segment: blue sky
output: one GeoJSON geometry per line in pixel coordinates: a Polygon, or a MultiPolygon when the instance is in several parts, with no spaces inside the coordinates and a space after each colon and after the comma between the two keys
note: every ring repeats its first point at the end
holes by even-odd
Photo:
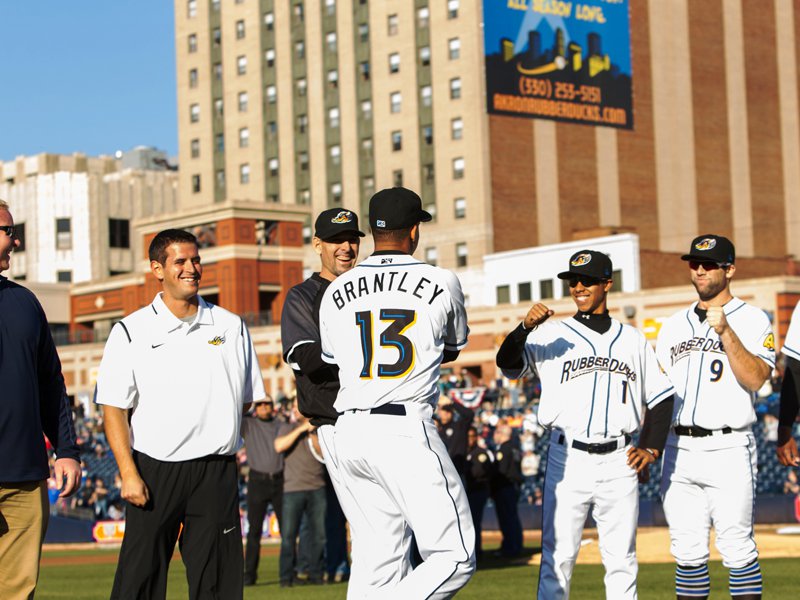
{"type": "Polygon", "coordinates": [[[173,2],[166,0],[0,0],[0,57],[0,161],[41,152],[70,154],[77,151],[93,156],[128,149],[138,145],[154,146],[164,150],[171,156],[177,154],[177,136],[173,2]]]}

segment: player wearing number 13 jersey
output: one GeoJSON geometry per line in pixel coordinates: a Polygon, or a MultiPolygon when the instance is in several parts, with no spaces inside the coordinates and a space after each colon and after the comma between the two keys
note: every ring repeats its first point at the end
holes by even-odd
{"type": "Polygon", "coordinates": [[[439,395],[437,386],[441,362],[455,359],[467,340],[468,329],[462,291],[456,275],[411,257],[418,244],[420,222],[430,221],[432,215],[422,210],[420,196],[404,188],[380,190],[370,201],[369,218],[375,245],[374,254],[330,284],[320,305],[320,329],[323,359],[339,366],[340,388],[335,406],[340,415],[336,425],[335,441],[341,478],[358,506],[342,506],[346,515],[353,510],[360,514],[358,536],[353,541],[353,575],[347,598],[450,598],[467,582],[474,570],[474,532],[465,491],[431,417],[439,395]],[[424,562],[411,572],[407,557],[412,531],[424,562]]]}
{"type": "Polygon", "coordinates": [[[716,545],[729,572],[729,587],[732,597],[753,599],[761,597],[762,581],[753,531],[753,514],[757,458],[752,426],[756,419],[753,407],[754,394],[766,380],[775,364],[774,340],[766,313],[731,295],[730,283],[735,271],[735,252],[733,244],[725,237],[706,234],[693,240],[689,253],[681,257],[689,263],[692,282],[700,300],[669,318],[661,327],[657,343],[657,357],[675,386],[676,394],[671,430],[665,453],[661,492],[671,537],[671,551],[677,562],[676,593],[678,598],[705,598],[710,592],[708,569],[710,527],[713,522],[717,535],[716,545]]]}

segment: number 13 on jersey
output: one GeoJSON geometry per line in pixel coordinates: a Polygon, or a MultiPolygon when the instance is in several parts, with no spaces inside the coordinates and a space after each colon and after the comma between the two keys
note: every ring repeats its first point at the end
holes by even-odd
{"type": "MultiPolygon", "coordinates": [[[[403,334],[416,323],[416,314],[414,310],[402,309],[379,309],[379,320],[388,324],[379,335],[379,343],[381,347],[394,348],[398,353],[398,359],[394,364],[378,363],[377,368],[377,377],[382,378],[398,378],[407,374],[414,367],[414,347],[410,339],[403,334]]],[[[364,362],[360,375],[361,379],[371,379],[373,375],[374,343],[373,324],[373,316],[372,311],[360,311],[355,314],[355,324],[360,330],[361,345],[364,362]]]]}

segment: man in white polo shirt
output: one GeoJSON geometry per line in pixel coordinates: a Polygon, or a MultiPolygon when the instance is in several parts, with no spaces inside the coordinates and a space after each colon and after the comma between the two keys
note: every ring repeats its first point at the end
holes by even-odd
{"type": "Polygon", "coordinates": [[[171,229],[158,233],[149,246],[151,269],[164,288],[151,303],[114,325],[106,345],[98,376],[95,401],[104,406],[106,433],[122,477],[122,497],[128,501],[125,532],[111,598],[162,599],[166,596],[167,569],[181,528],[180,547],[187,574],[190,598],[243,598],[243,558],[238,506],[238,477],[235,453],[241,444],[240,429],[242,415],[253,401],[266,397],[260,370],[249,333],[241,318],[200,298],[198,292],[202,271],[196,238],[186,231],[171,229]]]}

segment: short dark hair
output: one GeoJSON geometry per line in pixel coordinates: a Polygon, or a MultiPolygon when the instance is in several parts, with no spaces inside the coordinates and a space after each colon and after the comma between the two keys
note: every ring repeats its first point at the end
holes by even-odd
{"type": "Polygon", "coordinates": [[[384,230],[373,228],[372,231],[373,238],[377,241],[386,241],[399,242],[409,237],[410,235],[411,227],[406,228],[389,230],[384,230]]]}
{"type": "Polygon", "coordinates": [[[150,261],[155,261],[162,265],[166,264],[167,252],[167,248],[174,243],[190,243],[198,246],[197,238],[191,233],[184,230],[176,229],[168,229],[160,232],[154,237],[150,244],[148,253],[150,261]]]}

